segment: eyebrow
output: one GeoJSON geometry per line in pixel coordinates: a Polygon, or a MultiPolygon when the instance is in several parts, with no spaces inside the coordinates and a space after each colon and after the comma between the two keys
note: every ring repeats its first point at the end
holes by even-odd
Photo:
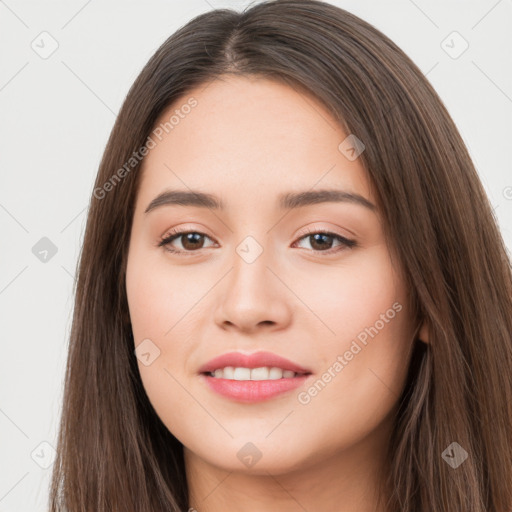
{"type": "MultiPolygon", "coordinates": [[[[279,196],[278,201],[281,209],[292,209],[320,203],[331,202],[343,202],[355,204],[368,208],[372,211],[376,211],[376,206],[366,198],[358,194],[346,191],[331,189],[322,190],[284,193],[279,196]]],[[[146,214],[155,209],[162,206],[173,205],[202,207],[217,210],[225,210],[226,206],[224,202],[216,196],[211,194],[192,190],[167,190],[154,198],[145,210],[146,214]]]]}

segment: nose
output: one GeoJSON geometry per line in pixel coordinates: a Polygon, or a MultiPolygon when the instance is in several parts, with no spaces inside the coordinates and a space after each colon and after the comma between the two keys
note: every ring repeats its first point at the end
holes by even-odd
{"type": "Polygon", "coordinates": [[[215,312],[215,323],[224,330],[236,330],[246,333],[252,333],[263,328],[267,331],[283,329],[290,323],[292,310],[291,303],[293,295],[286,286],[287,276],[281,271],[279,266],[271,256],[269,251],[264,250],[253,261],[242,252],[235,252],[231,260],[232,265],[230,270],[220,284],[217,294],[217,306],[215,312]]]}

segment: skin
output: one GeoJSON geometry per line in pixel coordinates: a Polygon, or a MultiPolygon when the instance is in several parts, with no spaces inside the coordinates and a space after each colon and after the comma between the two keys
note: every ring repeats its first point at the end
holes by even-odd
{"type": "MultiPolygon", "coordinates": [[[[130,238],[126,285],[135,346],[147,338],[161,353],[147,366],[138,361],[141,378],[149,399],[162,421],[184,446],[190,505],[200,512],[303,511],[378,512],[376,489],[386,465],[386,450],[399,395],[404,386],[414,332],[407,304],[408,291],[391,259],[378,207],[360,158],[350,161],[337,147],[348,136],[315,97],[284,84],[260,78],[227,75],[189,91],[160,117],[165,121],[192,96],[199,103],[150,151],[144,161],[130,238]],[[310,369],[313,373],[302,387],[261,403],[240,403],[216,394],[199,379],[198,368],[212,358],[229,351],[250,353],[266,349],[310,369]],[[328,202],[282,211],[276,200],[281,192],[315,190],[321,187],[358,193],[377,206],[376,212],[350,202],[328,202]],[[397,302],[402,307],[355,356],[307,403],[300,403],[297,394],[308,390],[350,348],[353,341],[397,302]],[[144,213],[150,202],[165,189],[198,190],[216,195],[226,203],[225,212],[194,206],[164,205],[144,213]],[[170,244],[182,254],[174,254],[157,245],[174,227],[207,235],[193,245],[183,235],[170,244]],[[250,234],[264,251],[250,264],[238,255],[236,247],[250,234]],[[308,233],[330,232],[357,241],[357,247],[346,247],[334,237],[319,247],[308,233]],[[249,468],[236,455],[250,441],[261,452],[261,458],[249,468]]],[[[420,338],[427,342],[428,334],[422,326],[420,338]]]]}

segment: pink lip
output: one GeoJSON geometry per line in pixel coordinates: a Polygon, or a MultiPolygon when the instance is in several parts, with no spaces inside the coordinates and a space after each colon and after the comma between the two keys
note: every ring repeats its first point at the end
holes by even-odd
{"type": "Polygon", "coordinates": [[[289,370],[298,373],[311,373],[311,371],[289,360],[270,352],[261,351],[251,354],[245,354],[238,352],[230,352],[217,357],[209,361],[199,368],[199,373],[208,373],[227,366],[252,368],[265,367],[277,367],[285,370],[289,370]]]}
{"type": "Polygon", "coordinates": [[[301,386],[304,382],[311,375],[311,371],[297,364],[270,352],[259,352],[249,355],[238,352],[233,352],[224,354],[209,361],[199,369],[200,376],[212,390],[221,395],[236,401],[248,403],[266,400],[301,386]],[[265,367],[276,367],[300,374],[291,378],[272,379],[257,381],[241,381],[212,377],[208,373],[227,366],[252,368],[265,367]]]}
{"type": "Polygon", "coordinates": [[[309,378],[311,374],[306,374],[290,378],[284,378],[273,380],[249,381],[241,381],[212,377],[207,374],[201,374],[200,378],[205,380],[206,384],[215,392],[232,400],[246,403],[259,402],[270,399],[276,396],[296,388],[304,384],[305,380],[309,378]]]}

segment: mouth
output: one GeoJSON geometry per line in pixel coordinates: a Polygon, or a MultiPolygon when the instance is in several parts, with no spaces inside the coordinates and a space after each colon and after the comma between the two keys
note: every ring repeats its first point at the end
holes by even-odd
{"type": "Polygon", "coordinates": [[[232,352],[218,357],[208,362],[200,368],[200,377],[209,389],[222,396],[238,402],[250,403],[264,401],[283,394],[299,387],[312,375],[311,371],[284,358],[268,352],[259,352],[251,354],[245,354],[238,352],[232,352]]]}

